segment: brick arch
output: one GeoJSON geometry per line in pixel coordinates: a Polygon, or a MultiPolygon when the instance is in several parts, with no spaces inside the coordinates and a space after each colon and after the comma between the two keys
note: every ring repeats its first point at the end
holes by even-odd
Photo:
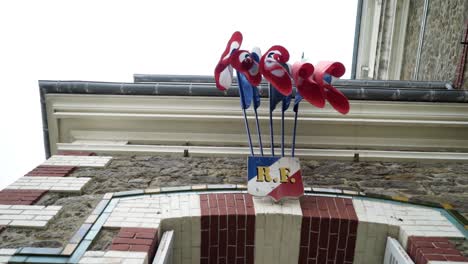
{"type": "MultiPolygon", "coordinates": [[[[131,191],[121,194],[130,197],[114,198],[111,209],[105,209],[109,215],[103,227],[126,227],[136,231],[123,230],[127,240],[116,239],[112,250],[122,250],[143,249],[154,252],[156,241],[139,241],[145,236],[149,239],[157,232],[160,237],[165,231],[174,230],[175,236],[172,263],[266,263],[270,264],[275,263],[382,263],[387,237],[397,238],[405,248],[409,237],[422,233],[419,227],[436,223],[444,228],[444,233],[454,237],[464,237],[441,213],[439,209],[408,204],[353,196],[309,194],[298,200],[287,200],[276,204],[268,197],[253,197],[245,192],[235,191],[218,191],[162,193],[158,190],[152,190],[156,193],[131,191]],[[149,235],[144,235],[145,229],[154,231],[149,235]],[[144,242],[148,246],[138,246],[144,242]]],[[[424,231],[425,236],[435,233],[424,231]]]]}

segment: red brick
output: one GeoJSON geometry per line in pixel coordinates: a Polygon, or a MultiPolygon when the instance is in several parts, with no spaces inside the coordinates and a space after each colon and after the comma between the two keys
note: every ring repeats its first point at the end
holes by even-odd
{"type": "Polygon", "coordinates": [[[346,248],[345,261],[348,261],[352,262],[354,258],[355,249],[356,241],[356,235],[349,235],[348,238],[347,244],[346,248]]]}
{"type": "Polygon", "coordinates": [[[65,151],[61,150],[57,152],[57,155],[63,155],[80,156],[94,156],[97,154],[93,152],[81,151],[65,151]]]}
{"type": "MultiPolygon", "coordinates": [[[[205,257],[208,258],[209,254],[209,240],[207,239],[202,239],[201,242],[201,249],[200,251],[201,257],[205,257]]],[[[208,233],[207,231],[206,233],[208,233]]]]}
{"type": "Polygon", "coordinates": [[[227,230],[223,230],[219,231],[219,246],[226,246],[226,248],[228,244],[227,235],[227,230]]]}
{"type": "Polygon", "coordinates": [[[129,232],[121,231],[118,233],[118,237],[123,238],[133,238],[135,237],[135,233],[133,232],[129,232]]]}
{"type": "Polygon", "coordinates": [[[321,223],[320,224],[319,247],[322,248],[327,248],[328,244],[329,236],[329,226],[330,224],[329,219],[322,219],[321,223]]]}
{"type": "Polygon", "coordinates": [[[321,263],[326,264],[328,252],[327,249],[319,249],[318,254],[318,259],[317,257],[318,263],[321,263]]]}
{"type": "Polygon", "coordinates": [[[112,240],[112,244],[110,248],[113,250],[148,252],[148,259],[151,264],[154,257],[158,244],[158,230],[153,228],[121,228],[118,233],[116,237],[112,240]]]}
{"type": "Polygon", "coordinates": [[[328,260],[335,260],[336,256],[336,253],[338,241],[338,235],[336,234],[332,234],[331,236],[330,234],[328,249],[328,260]]]}
{"type": "Polygon", "coordinates": [[[448,261],[468,261],[468,258],[467,258],[463,256],[445,256],[448,261]]]}
{"type": "Polygon", "coordinates": [[[27,190],[10,190],[6,189],[8,190],[1,190],[0,193],[0,204],[15,205],[31,205],[38,201],[47,191],[27,190]]]}
{"type": "Polygon", "coordinates": [[[246,255],[245,253],[246,260],[246,264],[254,264],[254,255],[255,249],[253,245],[251,246],[247,246],[246,249],[246,255]]]}
{"type": "Polygon", "coordinates": [[[236,258],[236,263],[239,264],[245,264],[245,258],[236,258]]]}
{"type": "Polygon", "coordinates": [[[210,232],[210,246],[218,245],[219,241],[218,233],[218,229],[211,229],[210,232]]]}
{"type": "Polygon", "coordinates": [[[110,248],[110,250],[124,251],[128,251],[130,247],[130,245],[128,244],[112,244],[110,248]]]}
{"type": "Polygon", "coordinates": [[[246,231],[246,245],[254,245],[255,237],[255,225],[252,226],[248,225],[246,231]]]}
{"type": "Polygon", "coordinates": [[[234,246],[228,246],[227,255],[227,257],[228,263],[235,263],[236,253],[236,247],[234,246]],[[233,261],[234,259],[234,262],[233,261]]]}
{"type": "Polygon", "coordinates": [[[148,252],[150,250],[150,246],[144,245],[130,245],[130,247],[129,251],[148,252]]]}
{"type": "Polygon", "coordinates": [[[308,255],[308,247],[306,246],[301,246],[299,249],[299,264],[306,263],[307,263],[308,255]]]}
{"type": "MultiPolygon", "coordinates": [[[[422,263],[427,263],[428,260],[439,260],[444,261],[447,259],[442,255],[432,255],[428,254],[430,255],[424,255],[422,259],[422,263]]],[[[415,263],[418,264],[420,263],[415,263]]]]}
{"type": "Polygon", "coordinates": [[[63,177],[68,175],[72,173],[76,168],[77,167],[71,166],[52,166],[40,165],[35,168],[26,174],[24,175],[27,176],[42,176],[63,177]]]}
{"type": "Polygon", "coordinates": [[[227,229],[227,215],[220,215],[219,218],[219,229],[224,230],[222,229],[227,229]]]}
{"type": "Polygon", "coordinates": [[[207,215],[202,215],[201,218],[201,230],[208,230],[210,226],[210,217],[207,215]]]}
{"type": "Polygon", "coordinates": [[[140,232],[135,235],[135,238],[140,239],[154,239],[156,234],[154,233],[144,233],[140,232]]]}
{"type": "Polygon", "coordinates": [[[344,263],[345,259],[345,251],[343,250],[338,250],[336,254],[335,264],[336,263],[344,263]]]}
{"type": "Polygon", "coordinates": [[[408,252],[410,256],[415,262],[415,264],[426,264],[430,260],[438,260],[465,261],[465,259],[462,255],[461,252],[455,249],[454,245],[445,238],[437,237],[418,237],[412,236],[408,238],[408,252]]]}
{"type": "Polygon", "coordinates": [[[433,254],[450,255],[460,255],[460,253],[458,250],[449,248],[419,248],[419,251],[425,255],[426,254],[433,254]]]}
{"type": "Polygon", "coordinates": [[[218,247],[216,246],[212,246],[211,248],[210,246],[210,250],[209,263],[216,264],[218,264],[218,247]]]}
{"type": "MultiPolygon", "coordinates": [[[[456,247],[452,244],[448,242],[436,242],[432,243],[428,242],[417,242],[419,241],[415,242],[416,245],[420,245],[418,244],[421,243],[429,243],[433,245],[434,247],[441,248],[454,248],[456,247]]],[[[421,246],[417,246],[419,247],[421,246]]]]}
{"type": "Polygon", "coordinates": [[[241,214],[237,215],[237,228],[240,229],[245,229],[246,227],[246,216],[244,214],[241,214]]]}

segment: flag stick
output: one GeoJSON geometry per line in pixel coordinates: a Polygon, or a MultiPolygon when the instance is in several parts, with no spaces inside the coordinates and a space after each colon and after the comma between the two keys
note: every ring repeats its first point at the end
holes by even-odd
{"type": "MultiPolygon", "coordinates": [[[[297,126],[297,122],[299,107],[299,102],[297,102],[297,106],[296,104],[293,109],[294,109],[295,114],[294,121],[293,136],[292,147],[292,157],[296,156],[295,155],[295,146],[296,138],[297,126]]],[[[301,60],[304,61],[304,52],[302,52],[302,56],[301,60]]],[[[296,86],[296,93],[298,93],[299,92],[296,86]]]]}
{"type": "Polygon", "coordinates": [[[252,145],[252,141],[250,133],[250,130],[248,122],[247,117],[245,106],[246,105],[243,90],[241,86],[240,74],[241,73],[237,72],[237,76],[238,82],[239,91],[241,102],[241,107],[243,111],[244,120],[247,133],[248,137],[249,144],[251,155],[252,156],[254,156],[253,146],[252,145]]]}
{"type": "Polygon", "coordinates": [[[299,111],[298,109],[299,105],[296,106],[297,108],[295,112],[294,123],[293,135],[292,148],[292,157],[296,156],[295,155],[295,143],[296,139],[297,123],[298,111],[299,111]]]}
{"type": "Polygon", "coordinates": [[[284,151],[284,111],[282,111],[281,130],[282,128],[282,139],[281,146],[282,152],[282,156],[283,158],[285,154],[284,151]]]}
{"type": "Polygon", "coordinates": [[[270,112],[270,120],[269,118],[270,124],[270,130],[271,146],[271,150],[272,156],[275,156],[274,149],[274,139],[273,122],[273,112],[271,109],[273,103],[272,100],[272,88],[273,90],[271,83],[269,85],[269,90],[270,112]]]}
{"type": "Polygon", "coordinates": [[[263,147],[261,136],[261,132],[259,122],[257,110],[254,106],[254,111],[256,120],[256,124],[258,136],[260,148],[261,155],[264,156],[263,147]]]}

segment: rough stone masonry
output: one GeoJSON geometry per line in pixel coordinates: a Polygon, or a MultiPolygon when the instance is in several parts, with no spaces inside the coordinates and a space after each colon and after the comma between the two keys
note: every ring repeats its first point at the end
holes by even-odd
{"type": "MultiPolygon", "coordinates": [[[[105,193],[166,186],[233,183],[246,184],[246,158],[214,158],[167,156],[115,156],[107,168],[78,168],[69,177],[90,177],[91,179],[80,195],[45,194],[36,205],[46,205],[63,206],[61,212],[47,228],[39,231],[27,228],[10,228],[0,233],[0,247],[5,248],[25,246],[44,247],[59,247],[65,244],[84,221],[105,193]]],[[[458,163],[433,163],[429,164],[413,162],[359,162],[324,160],[306,160],[301,160],[303,177],[306,186],[336,188],[359,191],[380,193],[390,195],[404,195],[413,200],[450,203],[466,217],[468,217],[468,164],[458,163]]],[[[109,246],[111,236],[106,236],[106,230],[91,248],[103,249],[109,246]]],[[[468,251],[468,243],[456,242],[466,255],[468,251]]]]}

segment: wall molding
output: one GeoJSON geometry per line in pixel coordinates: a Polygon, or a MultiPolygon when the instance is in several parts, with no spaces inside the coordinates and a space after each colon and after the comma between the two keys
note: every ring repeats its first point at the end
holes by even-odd
{"type": "MultiPolygon", "coordinates": [[[[50,147],[53,155],[59,150],[103,151],[120,148],[119,153],[126,149],[130,152],[155,146],[177,148],[186,146],[218,149],[213,151],[220,153],[237,152],[236,148],[246,150],[247,142],[238,98],[216,97],[200,97],[97,95],[59,94],[47,94],[46,101],[49,126],[50,147]],[[219,152],[219,148],[232,148],[231,149],[219,152]],[[117,142],[119,146],[113,146],[112,141],[117,142]]],[[[313,149],[338,150],[348,152],[359,151],[381,151],[459,153],[462,157],[468,150],[468,105],[455,103],[351,101],[351,112],[345,116],[339,114],[329,107],[318,109],[304,103],[300,112],[296,147],[309,151],[313,149]]],[[[261,106],[259,114],[264,145],[269,146],[268,106],[261,106]]],[[[286,115],[286,145],[289,146],[292,138],[293,116],[289,111],[286,115]]],[[[275,135],[275,143],[280,143],[280,116],[277,112],[274,119],[275,135]]],[[[254,143],[257,139],[253,113],[249,117],[254,143]]],[[[150,150],[158,153],[162,150],[150,150]]]]}

